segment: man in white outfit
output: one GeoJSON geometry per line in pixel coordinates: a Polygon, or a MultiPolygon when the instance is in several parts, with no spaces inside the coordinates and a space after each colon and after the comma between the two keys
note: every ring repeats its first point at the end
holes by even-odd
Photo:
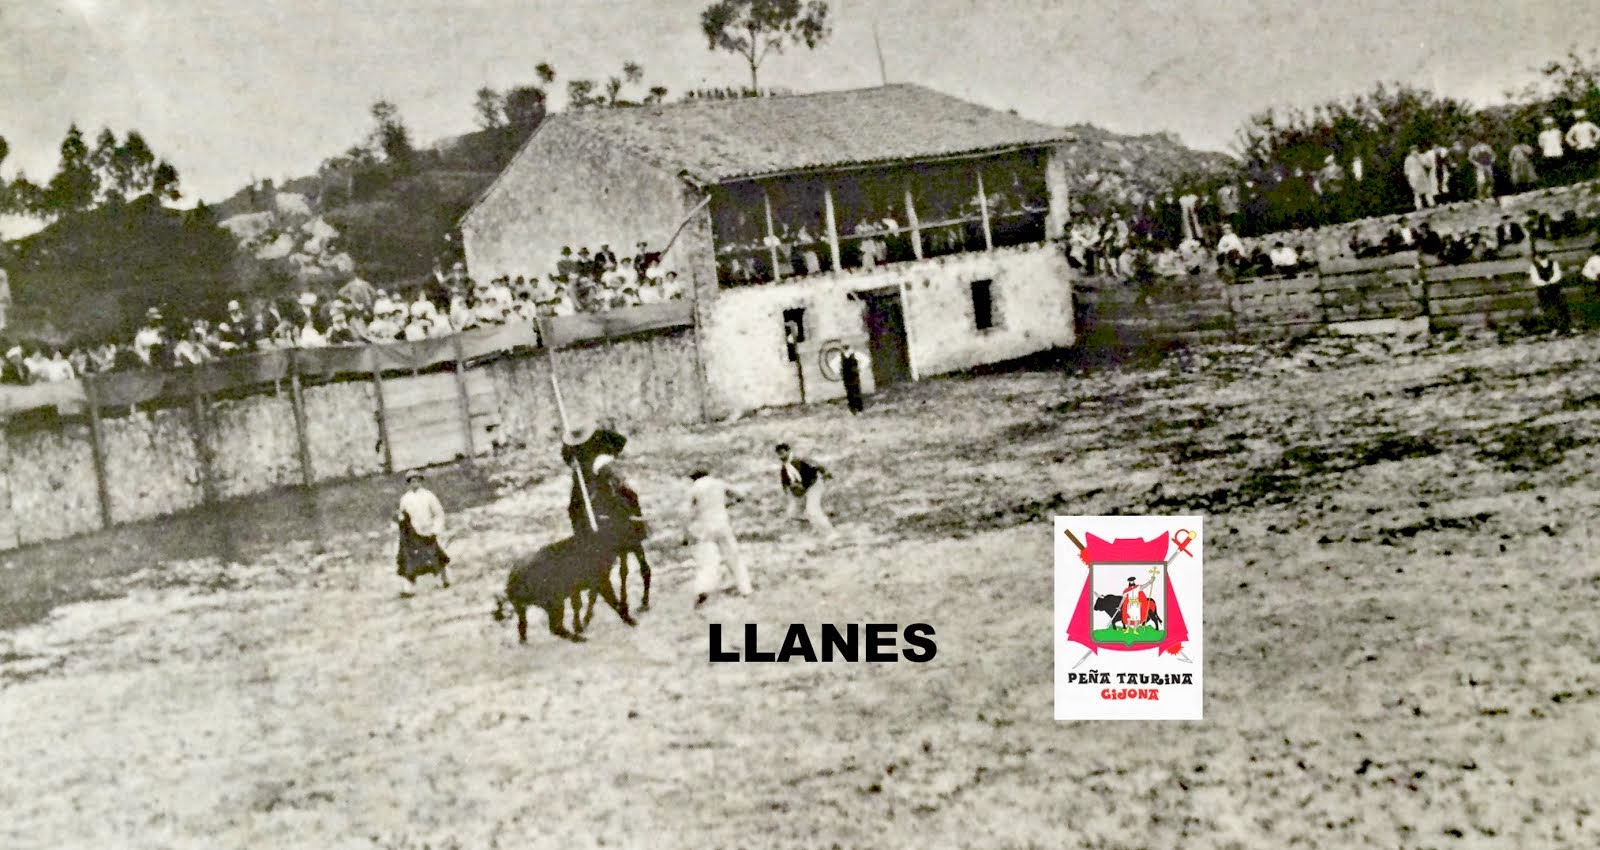
{"type": "Polygon", "coordinates": [[[727,500],[742,501],[742,492],[702,469],[690,473],[690,516],[687,535],[698,567],[694,579],[695,607],[699,608],[722,583],[724,566],[733,576],[739,595],[748,596],[753,592],[750,577],[739,556],[737,543],[727,508],[727,500]]]}

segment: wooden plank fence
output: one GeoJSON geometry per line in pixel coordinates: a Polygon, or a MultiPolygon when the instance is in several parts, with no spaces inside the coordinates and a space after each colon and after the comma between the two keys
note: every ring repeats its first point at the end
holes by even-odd
{"type": "MultiPolygon", "coordinates": [[[[433,340],[372,346],[262,352],[189,369],[87,375],[72,386],[18,387],[0,405],[0,508],[0,550],[202,505],[272,486],[311,486],[340,478],[475,459],[498,446],[506,392],[522,401],[543,394],[547,387],[510,384],[495,372],[517,373],[500,362],[509,354],[531,355],[541,343],[533,327],[505,326],[433,340]],[[51,456],[54,466],[25,487],[13,479],[13,439],[25,440],[25,456],[51,456]],[[226,418],[233,423],[225,438],[254,474],[242,479],[240,465],[217,453],[226,418]],[[58,516],[58,522],[22,524],[16,517],[58,516]],[[145,496],[158,489],[165,500],[153,505],[145,496]],[[75,490],[57,482],[81,482],[75,490]]],[[[623,309],[604,317],[558,317],[550,342],[558,347],[603,341],[636,348],[644,342],[622,338],[668,334],[693,324],[690,302],[623,309]]],[[[620,362],[638,356],[618,349],[620,362]]],[[[601,365],[614,359],[598,354],[601,365]]],[[[583,375],[563,375],[581,383],[583,375]]]]}
{"type": "MultiPolygon", "coordinates": [[[[1085,326],[1079,332],[1090,339],[1199,342],[1283,339],[1306,335],[1332,325],[1426,318],[1435,329],[1494,326],[1538,316],[1541,311],[1536,290],[1528,284],[1529,258],[1523,257],[1446,266],[1409,252],[1385,257],[1329,262],[1313,272],[1296,276],[1230,280],[1215,274],[1159,279],[1143,286],[1102,277],[1075,281],[1075,293],[1085,326]]],[[[1541,246],[1562,265],[1564,293],[1574,314],[1600,316],[1600,295],[1579,278],[1580,265],[1592,254],[1592,238],[1541,246]]]]}

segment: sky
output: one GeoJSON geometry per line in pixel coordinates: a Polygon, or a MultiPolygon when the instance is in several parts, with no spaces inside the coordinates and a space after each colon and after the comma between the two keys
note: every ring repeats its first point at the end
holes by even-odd
{"type": "MultiPolygon", "coordinates": [[[[380,97],[395,103],[417,142],[474,130],[473,95],[481,85],[503,88],[534,80],[538,63],[554,65],[560,91],[569,77],[606,78],[631,59],[644,67],[647,84],[665,85],[674,96],[688,88],[743,84],[749,73],[740,57],[710,51],[697,21],[708,0],[455,0],[449,3],[390,0],[0,0],[0,130],[12,151],[0,174],[11,178],[20,168],[37,181],[54,172],[60,138],[73,121],[92,139],[101,126],[136,130],[182,174],[187,204],[224,199],[252,178],[300,176],[365,137],[371,123],[367,107],[380,97]]],[[[1483,104],[1534,78],[1534,67],[1579,45],[1600,45],[1600,15],[1580,12],[1584,2],[1533,0],[1300,0],[1114,0],[832,0],[833,37],[816,51],[794,48],[762,65],[761,84],[801,91],[856,88],[880,83],[875,27],[888,82],[913,82],[1051,124],[1093,123],[1118,132],[1173,131],[1190,146],[1225,151],[1242,119],[1267,107],[1308,104],[1366,89],[1379,80],[1410,82],[1483,104]]]]}

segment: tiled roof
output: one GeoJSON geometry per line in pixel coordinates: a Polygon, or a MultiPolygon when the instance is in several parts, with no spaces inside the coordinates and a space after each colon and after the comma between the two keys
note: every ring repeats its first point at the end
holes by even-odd
{"type": "Polygon", "coordinates": [[[1065,129],[1029,121],[1008,113],[977,105],[911,83],[824,93],[593,110],[552,115],[547,122],[565,122],[619,146],[663,168],[683,172],[700,183],[711,184],[744,178],[840,166],[917,160],[1013,148],[1042,146],[1070,140],[1074,135],[1065,129]]]}

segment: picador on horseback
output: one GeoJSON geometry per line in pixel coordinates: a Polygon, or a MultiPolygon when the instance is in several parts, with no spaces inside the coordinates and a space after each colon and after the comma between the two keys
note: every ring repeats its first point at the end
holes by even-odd
{"type": "Polygon", "coordinates": [[[572,486],[568,511],[575,538],[581,540],[605,532],[608,539],[624,541],[620,560],[621,574],[621,600],[625,607],[627,597],[628,555],[632,554],[638,563],[644,586],[643,598],[638,610],[649,609],[651,570],[642,545],[649,533],[637,493],[626,479],[617,461],[627,442],[627,438],[614,430],[598,428],[591,423],[582,423],[567,430],[563,437],[562,460],[571,472],[572,486]]]}

